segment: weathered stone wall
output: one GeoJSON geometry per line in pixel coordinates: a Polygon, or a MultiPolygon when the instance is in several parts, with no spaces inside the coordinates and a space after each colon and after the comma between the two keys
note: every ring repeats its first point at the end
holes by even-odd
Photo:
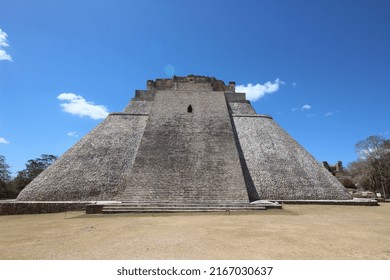
{"type": "Polygon", "coordinates": [[[214,91],[202,91],[158,90],[156,94],[148,122],[138,152],[125,192],[117,199],[125,201],[172,201],[180,203],[212,201],[221,202],[248,202],[248,196],[241,169],[226,103],[224,92],[214,91]],[[192,108],[191,114],[187,111],[189,104],[192,108]]]}
{"type": "Polygon", "coordinates": [[[39,202],[35,201],[21,202],[12,202],[8,201],[6,202],[0,201],[0,215],[7,215],[30,214],[35,214],[54,213],[70,211],[82,211],[86,209],[87,202],[78,201],[50,202],[39,202]]]}
{"type": "Polygon", "coordinates": [[[333,176],[304,149],[270,118],[264,117],[249,116],[247,117],[233,117],[235,125],[246,162],[252,179],[258,193],[262,199],[277,200],[303,200],[307,199],[311,200],[322,199],[351,199],[350,195],[334,176],[333,176]]]}
{"type": "Polygon", "coordinates": [[[143,101],[145,100],[138,101],[132,100],[126,107],[124,110],[124,113],[139,114],[149,114],[151,109],[152,103],[152,101],[143,101]]]}
{"type": "Polygon", "coordinates": [[[213,77],[190,75],[186,77],[173,76],[172,79],[156,79],[155,81],[149,80],[147,83],[147,87],[149,91],[160,90],[191,90],[220,91],[224,91],[235,92],[235,83],[231,81],[227,87],[224,82],[213,77]]]}
{"type": "Polygon", "coordinates": [[[136,90],[135,93],[135,97],[131,100],[134,101],[153,101],[155,93],[155,89],[152,88],[151,90],[136,90]]]}
{"type": "Polygon", "coordinates": [[[246,100],[246,94],[244,93],[226,92],[225,91],[225,96],[227,101],[230,102],[247,103],[249,104],[249,101],[246,100]]]}
{"type": "Polygon", "coordinates": [[[230,114],[235,115],[235,114],[239,115],[248,114],[256,114],[255,110],[253,108],[249,102],[245,103],[239,102],[229,102],[228,105],[230,114]]]}
{"type": "Polygon", "coordinates": [[[116,195],[124,189],[125,185],[126,177],[130,173],[147,120],[149,116],[136,116],[125,114],[114,114],[109,116],[99,125],[82,139],[28,185],[19,195],[17,199],[22,201],[26,200],[35,201],[66,201],[89,200],[110,200],[114,199],[116,195]]]}

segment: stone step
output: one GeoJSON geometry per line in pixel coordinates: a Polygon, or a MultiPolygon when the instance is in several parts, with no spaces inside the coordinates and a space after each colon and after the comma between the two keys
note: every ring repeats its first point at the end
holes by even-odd
{"type": "Polygon", "coordinates": [[[276,203],[264,202],[259,202],[254,204],[244,203],[223,203],[219,202],[209,203],[211,202],[204,203],[200,202],[194,203],[184,203],[160,202],[133,202],[125,201],[121,202],[108,204],[102,206],[101,213],[105,214],[126,213],[158,213],[199,212],[214,212],[237,211],[253,211],[266,210],[269,208],[281,208],[281,205],[276,203]]]}
{"type": "Polygon", "coordinates": [[[108,208],[168,208],[166,209],[173,208],[228,208],[237,208],[239,209],[248,208],[250,209],[259,207],[274,208],[280,208],[280,205],[267,204],[247,205],[227,205],[205,204],[176,204],[178,205],[170,204],[118,204],[120,205],[115,204],[113,205],[106,205],[103,207],[108,208]]]}
{"type": "Polygon", "coordinates": [[[105,214],[126,213],[141,213],[186,212],[212,212],[235,211],[247,211],[266,210],[270,208],[282,209],[281,205],[277,203],[266,201],[258,201],[254,203],[242,203],[213,201],[203,202],[198,201],[189,203],[178,202],[152,201],[118,201],[116,202],[96,203],[87,205],[86,210],[86,214],[92,214],[101,213],[105,214]]]}
{"type": "MultiPolygon", "coordinates": [[[[154,193],[149,195],[133,193],[123,193],[119,196],[122,197],[124,201],[125,199],[130,200],[128,199],[134,200],[138,199],[143,198],[157,197],[161,199],[168,198],[196,198],[209,199],[209,200],[213,198],[218,199],[224,198],[224,197],[218,194],[214,195],[211,194],[207,196],[203,196],[194,194],[184,195],[179,194],[175,195],[174,194],[168,195],[167,195],[163,193],[154,193]]],[[[243,200],[241,196],[230,195],[230,199],[234,198],[243,201],[247,200],[247,197],[243,200]]],[[[229,199],[224,199],[227,200],[229,199]]]]}
{"type": "Polygon", "coordinates": [[[137,206],[129,205],[117,206],[113,206],[109,205],[111,206],[103,206],[106,208],[118,209],[129,208],[164,208],[168,209],[172,208],[177,209],[196,208],[203,209],[203,208],[232,209],[247,209],[245,208],[252,209],[262,207],[267,207],[266,205],[250,206],[213,206],[209,205],[205,206],[194,206],[189,205],[185,206],[177,206],[171,205],[173,206],[161,205],[149,205],[137,206]]]}
{"type": "Polygon", "coordinates": [[[266,208],[262,209],[258,209],[242,210],[230,210],[222,209],[184,209],[186,210],[180,209],[147,209],[127,210],[102,210],[102,214],[115,214],[136,213],[191,213],[212,212],[230,212],[230,211],[234,212],[243,211],[266,210],[266,208]]]}
{"type": "Polygon", "coordinates": [[[140,205],[138,206],[147,205],[159,205],[190,206],[208,206],[206,205],[215,206],[253,206],[261,204],[267,205],[271,205],[274,204],[269,202],[261,203],[252,203],[254,204],[247,202],[236,202],[214,201],[179,201],[179,200],[175,202],[169,201],[124,201],[116,203],[112,203],[111,205],[140,205]]]}
{"type": "Polygon", "coordinates": [[[266,207],[270,206],[272,207],[274,205],[268,205],[262,204],[253,206],[251,205],[218,205],[206,204],[202,205],[198,204],[197,205],[187,204],[178,205],[150,204],[139,204],[141,205],[133,204],[123,204],[119,205],[105,205],[105,207],[120,208],[130,207],[137,208],[155,207],[172,208],[170,207],[179,208],[189,208],[187,207],[196,208],[205,208],[203,207],[210,208],[214,207],[217,208],[247,208],[266,207]]]}
{"type": "Polygon", "coordinates": [[[263,206],[259,206],[257,207],[216,207],[104,207],[102,211],[103,214],[108,214],[131,213],[170,213],[191,212],[217,212],[240,211],[253,211],[266,210],[267,208],[263,206]]]}

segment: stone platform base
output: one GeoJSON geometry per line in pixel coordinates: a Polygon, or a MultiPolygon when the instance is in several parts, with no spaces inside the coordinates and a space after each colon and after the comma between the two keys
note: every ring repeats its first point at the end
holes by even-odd
{"type": "Polygon", "coordinates": [[[283,204],[303,204],[322,205],[350,205],[371,206],[379,206],[379,205],[378,201],[374,199],[358,198],[354,198],[350,200],[272,200],[273,202],[277,202],[283,204]]]}
{"type": "Polygon", "coordinates": [[[29,214],[37,214],[54,213],[70,211],[84,211],[86,208],[86,204],[91,203],[90,201],[54,201],[27,201],[5,200],[1,201],[0,199],[0,215],[6,215],[29,214]]]}
{"type": "Polygon", "coordinates": [[[355,198],[351,200],[290,200],[266,201],[259,201],[252,203],[245,204],[241,203],[235,204],[192,204],[136,202],[138,203],[107,201],[27,201],[5,200],[0,200],[0,215],[31,214],[35,214],[54,213],[70,211],[84,211],[88,214],[105,213],[103,214],[124,213],[154,213],[163,212],[167,213],[184,212],[205,212],[228,211],[247,211],[273,209],[271,208],[281,209],[283,204],[307,204],[330,205],[349,205],[372,206],[380,206],[376,200],[370,199],[355,198]]]}
{"type": "Polygon", "coordinates": [[[218,203],[176,203],[152,202],[130,202],[104,203],[88,204],[86,210],[86,214],[98,214],[96,213],[107,214],[132,213],[178,213],[201,212],[215,212],[238,211],[247,211],[266,210],[272,208],[281,209],[282,207],[279,203],[267,201],[259,201],[255,203],[226,203],[222,204],[218,203]]]}

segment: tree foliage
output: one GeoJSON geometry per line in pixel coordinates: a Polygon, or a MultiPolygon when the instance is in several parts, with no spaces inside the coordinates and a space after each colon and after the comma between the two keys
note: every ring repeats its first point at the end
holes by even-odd
{"type": "Polygon", "coordinates": [[[0,199],[5,199],[12,198],[16,197],[16,193],[12,187],[11,184],[11,173],[9,170],[9,166],[6,162],[5,156],[1,155],[0,156],[0,199]]]}
{"type": "Polygon", "coordinates": [[[25,186],[26,186],[34,179],[57,159],[57,157],[53,155],[42,154],[40,158],[32,159],[27,161],[26,168],[18,172],[17,176],[14,179],[12,183],[13,183],[14,188],[20,192],[25,186]]]}
{"type": "Polygon", "coordinates": [[[0,156],[0,199],[16,198],[19,192],[25,187],[44,170],[54,162],[58,158],[53,155],[42,154],[39,158],[28,160],[26,168],[18,172],[16,177],[12,179],[11,178],[9,170],[8,171],[9,166],[6,164],[4,156],[0,156]]]}
{"type": "Polygon", "coordinates": [[[11,174],[9,170],[9,166],[6,162],[5,157],[2,155],[0,155],[0,180],[4,182],[6,182],[10,181],[11,177],[11,174]]]}
{"type": "Polygon", "coordinates": [[[370,190],[377,193],[381,193],[385,198],[389,197],[390,191],[390,140],[385,139],[381,136],[371,136],[366,139],[358,142],[355,146],[356,153],[358,154],[358,160],[351,163],[348,167],[348,171],[355,183],[367,190],[370,190]]]}

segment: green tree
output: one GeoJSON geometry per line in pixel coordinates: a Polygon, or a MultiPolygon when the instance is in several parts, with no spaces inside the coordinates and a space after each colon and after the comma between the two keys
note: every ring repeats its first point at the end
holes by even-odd
{"type": "Polygon", "coordinates": [[[19,192],[25,187],[43,171],[54,162],[57,158],[56,156],[52,155],[42,154],[40,158],[32,159],[27,161],[26,168],[23,170],[18,172],[17,176],[14,179],[12,183],[15,189],[19,192]]]}
{"type": "Polygon", "coordinates": [[[8,198],[7,191],[8,187],[7,183],[0,179],[0,199],[3,199],[8,198]]]}
{"type": "Polygon", "coordinates": [[[13,187],[11,181],[11,173],[9,170],[9,165],[7,164],[4,156],[0,155],[0,199],[6,199],[15,198],[17,194],[17,193],[13,187]]]}
{"type": "Polygon", "coordinates": [[[9,182],[11,179],[11,174],[9,170],[9,166],[6,162],[5,157],[2,155],[0,155],[0,180],[4,182],[9,182]]]}
{"type": "Polygon", "coordinates": [[[28,160],[28,162],[26,165],[26,169],[23,170],[23,175],[32,181],[35,178],[43,171],[53,163],[57,158],[56,156],[44,154],[39,158],[37,158],[32,160],[28,160]]]}

